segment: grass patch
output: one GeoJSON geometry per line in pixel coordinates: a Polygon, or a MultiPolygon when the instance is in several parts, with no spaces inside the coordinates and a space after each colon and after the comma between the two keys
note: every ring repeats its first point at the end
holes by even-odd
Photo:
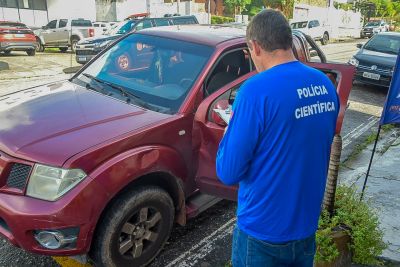
{"type": "Polygon", "coordinates": [[[376,137],[376,133],[371,133],[360,143],[355,145],[354,149],[353,150],[349,156],[344,160],[343,165],[347,167],[346,164],[346,163],[351,161],[355,159],[359,154],[371,144],[375,141],[376,137]]]}

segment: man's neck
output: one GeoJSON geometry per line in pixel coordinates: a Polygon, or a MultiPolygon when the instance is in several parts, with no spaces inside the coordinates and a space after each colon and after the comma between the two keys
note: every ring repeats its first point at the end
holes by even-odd
{"type": "Polygon", "coordinates": [[[262,70],[260,71],[264,71],[276,66],[279,65],[295,61],[297,60],[294,55],[291,49],[289,50],[276,50],[272,52],[266,52],[264,56],[264,59],[261,63],[262,70]]]}

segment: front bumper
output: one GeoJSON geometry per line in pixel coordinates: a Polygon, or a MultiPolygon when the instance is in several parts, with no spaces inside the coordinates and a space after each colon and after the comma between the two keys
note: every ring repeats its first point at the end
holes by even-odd
{"type": "Polygon", "coordinates": [[[362,83],[372,85],[384,87],[389,87],[392,78],[392,74],[390,72],[376,71],[375,71],[361,67],[357,67],[355,77],[354,75],[354,80],[362,83]],[[375,74],[379,74],[380,76],[379,80],[371,79],[372,78],[367,78],[363,76],[364,72],[372,73],[375,74]]]}
{"type": "Polygon", "coordinates": [[[50,202],[32,198],[27,196],[4,193],[0,193],[0,236],[4,237],[12,244],[25,250],[39,254],[50,255],[64,255],[68,256],[73,255],[85,254],[89,251],[91,239],[100,213],[95,203],[101,203],[105,194],[104,190],[88,176],[84,181],[59,200],[55,202],[50,202]],[[65,230],[70,228],[79,229],[77,240],[73,247],[63,248],[52,250],[43,247],[34,239],[34,232],[42,230],[65,230]]]}
{"type": "Polygon", "coordinates": [[[85,64],[88,62],[99,53],[103,50],[95,47],[93,46],[95,45],[80,45],[78,44],[76,48],[76,61],[81,64],[85,64]]]}
{"type": "Polygon", "coordinates": [[[36,49],[36,43],[34,42],[13,41],[8,42],[8,41],[6,42],[0,42],[0,51],[23,51],[32,50],[36,49]]]}

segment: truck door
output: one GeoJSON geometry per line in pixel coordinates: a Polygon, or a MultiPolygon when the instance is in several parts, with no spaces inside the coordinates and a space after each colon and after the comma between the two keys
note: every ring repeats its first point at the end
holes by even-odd
{"type": "MultiPolygon", "coordinates": [[[[198,149],[198,169],[195,180],[200,192],[231,200],[236,200],[238,186],[227,186],[221,183],[216,174],[216,155],[220,141],[222,138],[226,124],[216,114],[214,110],[224,108],[228,103],[232,103],[237,92],[244,81],[254,75],[256,72],[251,72],[216,91],[201,103],[195,115],[193,135],[200,139],[200,145],[198,149]]],[[[337,64],[317,63],[306,63],[311,66],[320,70],[327,74],[336,87],[340,98],[341,106],[336,128],[336,132],[340,134],[348,98],[352,87],[352,82],[355,70],[353,66],[337,64]]]]}
{"type": "Polygon", "coordinates": [[[54,36],[55,31],[57,26],[57,20],[52,20],[47,24],[41,33],[42,38],[46,45],[49,44],[54,44],[55,41],[54,36]]]}
{"type": "Polygon", "coordinates": [[[60,19],[58,23],[58,25],[55,31],[54,36],[55,42],[59,45],[68,45],[69,35],[70,28],[69,30],[67,26],[68,22],[68,19],[60,19]]]}

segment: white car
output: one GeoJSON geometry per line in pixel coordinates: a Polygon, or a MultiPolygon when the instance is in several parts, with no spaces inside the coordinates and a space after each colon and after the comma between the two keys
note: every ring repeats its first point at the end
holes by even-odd
{"type": "Polygon", "coordinates": [[[291,25],[292,29],[298,30],[310,36],[315,40],[321,41],[322,44],[325,45],[329,42],[330,36],[328,31],[322,24],[319,20],[304,20],[302,21],[292,22],[291,25]]]}
{"type": "Polygon", "coordinates": [[[101,22],[93,22],[94,32],[95,30],[95,36],[101,35],[103,34],[113,26],[117,22],[103,22],[99,21],[101,22]]]}

